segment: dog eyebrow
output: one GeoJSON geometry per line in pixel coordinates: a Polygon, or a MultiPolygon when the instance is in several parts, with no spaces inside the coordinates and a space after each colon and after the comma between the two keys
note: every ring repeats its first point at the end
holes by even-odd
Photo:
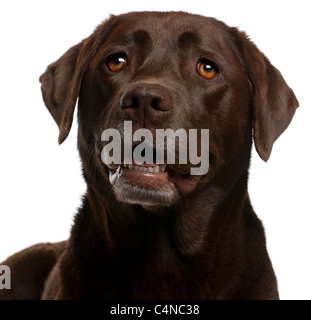
{"type": "Polygon", "coordinates": [[[190,31],[186,31],[181,34],[178,39],[178,46],[181,48],[187,48],[191,46],[198,46],[201,42],[201,40],[197,34],[197,33],[190,31]]]}
{"type": "Polygon", "coordinates": [[[140,47],[144,47],[148,46],[151,42],[151,38],[149,34],[146,30],[136,30],[128,36],[128,40],[127,38],[128,43],[133,43],[138,46],[140,47]]]}

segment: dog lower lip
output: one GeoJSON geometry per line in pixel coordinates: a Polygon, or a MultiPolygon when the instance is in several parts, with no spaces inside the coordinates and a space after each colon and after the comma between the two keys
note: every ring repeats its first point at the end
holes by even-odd
{"type": "Polygon", "coordinates": [[[145,188],[154,190],[158,190],[168,184],[170,188],[175,189],[175,186],[173,182],[172,178],[165,169],[166,167],[165,165],[160,167],[160,165],[155,164],[140,164],[134,163],[130,165],[122,165],[122,170],[123,174],[122,176],[131,184],[145,188]]]}
{"type": "Polygon", "coordinates": [[[121,176],[129,183],[133,185],[138,186],[149,189],[156,190],[161,189],[164,185],[168,185],[170,188],[174,189],[176,188],[180,191],[184,193],[188,193],[194,190],[197,185],[199,181],[201,176],[192,176],[186,173],[179,173],[175,171],[169,165],[169,167],[164,164],[159,165],[155,163],[151,164],[138,164],[134,162],[133,164],[124,164],[120,165],[117,169],[110,169],[110,181],[113,185],[121,176]]]}

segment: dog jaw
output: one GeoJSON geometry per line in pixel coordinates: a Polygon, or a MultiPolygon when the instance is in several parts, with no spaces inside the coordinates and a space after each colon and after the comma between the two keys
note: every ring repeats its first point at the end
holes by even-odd
{"type": "Polygon", "coordinates": [[[113,190],[118,200],[124,202],[132,204],[139,204],[145,207],[171,206],[180,199],[180,195],[193,191],[197,185],[200,179],[200,176],[183,175],[164,165],[151,164],[147,165],[132,164],[134,165],[121,165],[116,169],[109,169],[109,180],[113,187],[113,190]]]}
{"type": "MultiPolygon", "coordinates": [[[[180,199],[180,196],[174,185],[170,183],[166,183],[164,177],[157,177],[159,174],[154,174],[147,172],[137,171],[137,173],[122,171],[116,180],[113,185],[113,190],[117,199],[122,202],[130,204],[137,204],[147,208],[151,207],[154,208],[165,206],[171,206],[180,199]]],[[[165,173],[161,173],[160,175],[165,175],[165,173]]],[[[127,171],[131,171],[128,168],[127,171]]]]}

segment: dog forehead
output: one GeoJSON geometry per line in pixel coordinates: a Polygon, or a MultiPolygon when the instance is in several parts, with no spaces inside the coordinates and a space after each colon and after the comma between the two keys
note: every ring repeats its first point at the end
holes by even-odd
{"type": "Polygon", "coordinates": [[[107,39],[110,44],[126,44],[132,42],[142,46],[148,42],[157,43],[162,42],[163,45],[170,43],[176,43],[185,46],[190,43],[197,42],[211,46],[223,46],[227,43],[224,40],[227,26],[223,23],[213,18],[182,12],[135,12],[114,17],[118,20],[110,30],[107,39]]]}

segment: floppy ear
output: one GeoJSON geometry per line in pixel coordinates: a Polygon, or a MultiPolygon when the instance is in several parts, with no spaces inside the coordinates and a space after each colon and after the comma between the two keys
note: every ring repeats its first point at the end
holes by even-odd
{"type": "Polygon", "coordinates": [[[252,100],[253,116],[254,136],[255,146],[258,153],[263,160],[267,161],[270,156],[273,144],[276,140],[288,126],[298,106],[298,102],[293,92],[288,86],[280,73],[248,38],[244,32],[240,32],[240,43],[242,47],[242,52],[249,78],[252,85],[252,100]]]}
{"type": "Polygon", "coordinates": [[[78,97],[82,78],[88,63],[95,51],[94,45],[95,41],[95,36],[93,35],[72,47],[55,62],[49,65],[45,73],[40,76],[41,88],[44,101],[49,111],[53,117],[59,128],[59,136],[58,140],[60,145],[67,137],[71,128],[76,101],[78,97]]]}

